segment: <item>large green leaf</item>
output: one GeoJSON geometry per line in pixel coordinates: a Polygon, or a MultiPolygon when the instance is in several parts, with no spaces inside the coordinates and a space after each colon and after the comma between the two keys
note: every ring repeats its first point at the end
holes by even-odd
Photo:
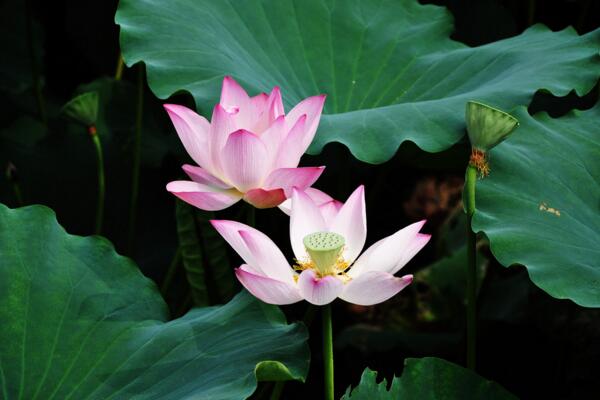
{"type": "Polygon", "coordinates": [[[476,211],[472,223],[474,231],[482,231],[489,237],[492,253],[503,265],[522,264],[526,266],[533,282],[554,297],[570,299],[583,306],[600,308],[600,104],[585,112],[573,112],[556,120],[543,113],[531,117],[523,107],[514,114],[522,125],[513,135],[490,152],[491,175],[477,182],[476,197],[476,211]]]}
{"type": "Polygon", "coordinates": [[[276,379],[304,379],[308,366],[307,332],[302,324],[286,324],[284,315],[274,306],[265,305],[246,293],[239,294],[227,305],[193,310],[178,320],[168,321],[167,308],[152,282],[144,278],[132,261],[116,254],[111,244],[104,238],[69,236],[58,224],[52,211],[40,205],[12,210],[0,204],[0,374],[0,397],[4,399],[200,399],[242,399],[250,395],[256,387],[256,375],[276,379]]]}
{"type": "Polygon", "coordinates": [[[348,389],[341,400],[377,400],[416,399],[425,400],[430,399],[441,400],[486,399],[484,400],[516,399],[516,397],[494,382],[486,380],[469,370],[441,359],[430,357],[419,359],[406,359],[405,367],[401,377],[393,379],[389,389],[386,378],[378,384],[376,380],[377,373],[367,368],[363,373],[360,383],[352,392],[348,389]]]}
{"type": "Polygon", "coordinates": [[[454,27],[449,12],[437,6],[419,4],[416,0],[172,0],[121,0],[115,21],[121,26],[121,47],[128,66],[142,60],[146,63],[149,84],[158,97],[165,98],[181,89],[191,92],[198,106],[206,114],[217,100],[222,76],[230,73],[254,93],[280,84],[287,108],[309,95],[328,93],[324,116],[310,153],[318,153],[327,142],[344,143],[358,159],[377,164],[391,158],[403,141],[412,140],[422,149],[432,152],[444,150],[459,140],[464,134],[464,109],[466,101],[476,99],[506,109],[528,104],[536,90],[543,88],[563,96],[573,89],[581,94],[590,90],[600,75],[600,29],[581,37],[572,28],[555,33],[538,24],[518,36],[483,46],[471,48],[448,38],[454,27]]]}

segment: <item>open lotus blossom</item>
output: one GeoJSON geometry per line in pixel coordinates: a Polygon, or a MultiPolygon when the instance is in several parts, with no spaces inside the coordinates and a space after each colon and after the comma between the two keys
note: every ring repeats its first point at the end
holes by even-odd
{"type": "Polygon", "coordinates": [[[412,275],[394,276],[430,239],[430,235],[418,233],[426,221],[417,222],[373,244],[359,257],[366,240],[366,221],[364,187],[360,185],[343,205],[317,189],[310,189],[311,195],[294,188],[291,202],[290,239],[295,258],[295,265],[291,266],[277,246],[263,233],[239,222],[220,220],[211,221],[213,225],[246,263],[236,269],[236,275],[245,288],[255,296],[267,303],[282,305],[294,303],[304,299],[315,305],[325,305],[339,297],[348,302],[360,305],[373,305],[389,299],[412,282],[412,275]]]}
{"type": "Polygon", "coordinates": [[[183,169],[192,181],[171,181],[166,189],[181,199],[203,210],[222,210],[242,199],[258,208],[275,207],[291,195],[292,186],[302,189],[310,187],[318,178],[325,167],[297,167],[300,159],[312,141],[318,126],[325,99],[324,95],[311,97],[299,102],[286,116],[279,88],[275,87],[269,95],[263,93],[251,98],[233,78],[226,76],[223,81],[220,102],[214,107],[211,122],[184,106],[169,104],[164,105],[186,150],[198,166],[184,165],[183,169]]]}

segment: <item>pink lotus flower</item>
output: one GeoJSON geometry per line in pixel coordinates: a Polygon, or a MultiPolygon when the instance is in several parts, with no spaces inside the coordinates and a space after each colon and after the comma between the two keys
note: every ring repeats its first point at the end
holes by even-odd
{"type": "Polygon", "coordinates": [[[262,93],[254,97],[249,97],[233,78],[226,76],[223,81],[220,103],[215,106],[210,124],[204,117],[183,106],[171,104],[164,105],[186,150],[198,166],[184,165],[183,169],[192,181],[171,181],[166,189],[181,199],[203,210],[222,210],[242,199],[258,208],[275,207],[291,195],[292,186],[302,189],[310,187],[318,178],[325,167],[313,167],[297,168],[299,161],[311,142],[316,132],[325,99],[324,95],[310,97],[302,101],[285,116],[279,87],[275,87],[269,95],[262,93]]]}
{"type": "Polygon", "coordinates": [[[236,269],[236,275],[245,288],[255,296],[267,303],[282,305],[294,303],[304,299],[315,305],[328,304],[338,297],[348,302],[360,305],[373,305],[389,299],[412,282],[412,275],[394,276],[429,240],[430,236],[419,232],[425,221],[415,223],[373,244],[359,257],[366,240],[366,221],[364,188],[360,185],[344,204],[315,189],[308,189],[311,195],[294,188],[291,203],[290,237],[297,264],[292,268],[280,250],[266,235],[251,227],[234,221],[216,220],[211,221],[213,225],[246,263],[236,269]]]}

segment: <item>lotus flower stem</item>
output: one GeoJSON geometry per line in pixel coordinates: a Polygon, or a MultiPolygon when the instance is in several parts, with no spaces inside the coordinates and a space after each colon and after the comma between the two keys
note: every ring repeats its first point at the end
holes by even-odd
{"type": "Polygon", "coordinates": [[[137,205],[139,190],[139,182],[141,155],[141,144],[142,134],[143,114],[144,92],[144,68],[141,64],[138,66],[137,83],[137,96],[136,115],[134,141],[133,155],[132,178],[131,195],[129,216],[128,237],[128,247],[130,254],[133,250],[135,233],[135,227],[137,211],[137,205]]]}
{"type": "Polygon", "coordinates": [[[92,126],[88,129],[95,147],[97,158],[98,189],[97,207],[95,229],[95,234],[100,234],[102,229],[104,209],[105,189],[105,179],[104,164],[102,146],[100,139],[95,126],[92,126]]]}
{"type": "Polygon", "coordinates": [[[285,381],[279,381],[274,383],[273,389],[271,393],[270,400],[279,400],[285,386],[285,381]]]}
{"type": "Polygon", "coordinates": [[[476,261],[476,234],[472,231],[471,224],[472,217],[475,211],[475,193],[477,174],[477,168],[470,164],[467,168],[464,193],[465,209],[467,216],[467,297],[467,368],[475,370],[476,352],[476,284],[477,280],[476,261]]]}
{"type": "Polygon", "coordinates": [[[324,376],[325,397],[324,395],[324,400],[334,400],[334,365],[333,354],[332,331],[331,309],[331,305],[329,304],[322,307],[323,346],[324,376]]]}
{"type": "Polygon", "coordinates": [[[114,79],[118,81],[122,80],[122,76],[124,68],[124,61],[121,53],[119,53],[114,79]]]}
{"type": "Polygon", "coordinates": [[[15,197],[17,204],[18,207],[21,207],[25,205],[23,199],[22,192],[19,184],[18,183],[14,183],[12,184],[15,197]]]}

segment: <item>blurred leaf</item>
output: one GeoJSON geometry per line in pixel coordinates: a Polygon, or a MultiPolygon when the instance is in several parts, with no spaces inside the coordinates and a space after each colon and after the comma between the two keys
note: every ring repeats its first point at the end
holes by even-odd
{"type": "MultiPolygon", "coordinates": [[[[21,113],[4,116],[8,128],[0,129],[0,169],[11,162],[18,168],[21,188],[25,202],[49,205],[61,215],[61,223],[68,227],[70,231],[83,234],[91,232],[96,201],[96,159],[93,146],[83,126],[58,117],[61,104],[56,103],[56,112],[50,112],[50,102],[47,102],[50,119],[47,129],[40,123],[21,113]]],[[[102,140],[106,170],[106,211],[105,232],[118,245],[126,244],[128,209],[123,207],[123,200],[131,194],[131,177],[133,141],[134,135],[136,86],[126,81],[118,82],[109,78],[101,78],[81,86],[73,93],[98,92],[100,106],[98,112],[97,130],[102,140]]],[[[138,260],[147,274],[157,276],[167,262],[165,253],[173,251],[172,221],[174,216],[169,212],[170,198],[157,195],[164,192],[163,185],[145,184],[146,178],[154,181],[165,179],[160,170],[168,153],[185,153],[163,109],[151,94],[145,97],[142,139],[142,180],[140,196],[140,207],[163,207],[166,213],[152,214],[151,228],[145,226],[139,235],[149,235],[143,241],[145,248],[138,253],[138,260]]],[[[0,174],[0,202],[14,204],[12,189],[0,174]]],[[[144,219],[138,219],[139,224],[144,224],[144,219]]]]}
{"type": "Polygon", "coordinates": [[[414,399],[425,400],[429,399],[444,400],[483,399],[488,400],[499,399],[516,399],[516,397],[494,382],[486,380],[469,370],[439,358],[427,357],[420,359],[406,359],[404,370],[401,377],[394,377],[388,390],[388,383],[386,379],[379,383],[376,382],[377,373],[367,368],[363,373],[359,385],[352,390],[348,388],[341,400],[381,400],[414,399]]]}
{"type": "Polygon", "coordinates": [[[40,26],[35,20],[31,20],[31,31],[32,47],[34,59],[32,60],[28,42],[26,1],[22,0],[5,0],[0,3],[0,26],[2,26],[2,33],[0,37],[0,46],[3,60],[0,64],[0,90],[13,94],[22,93],[33,86],[32,61],[36,63],[38,70],[41,66],[43,52],[42,47],[43,41],[42,30],[40,26]]]}
{"type": "Polygon", "coordinates": [[[218,99],[221,79],[226,73],[232,75],[254,94],[280,85],[287,108],[309,96],[325,92],[328,96],[319,131],[310,149],[311,154],[317,153],[329,142],[344,143],[358,159],[372,163],[381,163],[391,158],[403,141],[412,141],[425,151],[436,152],[449,148],[464,135],[464,107],[467,100],[479,100],[510,112],[516,105],[527,105],[536,91],[543,88],[563,96],[573,88],[580,94],[588,92],[600,76],[600,64],[597,57],[600,29],[580,37],[572,28],[555,33],[540,25],[533,26],[519,36],[473,48],[450,39],[449,34],[453,31],[452,16],[443,8],[406,0],[351,0],[340,2],[321,0],[248,0],[235,2],[212,0],[182,0],[166,2],[157,0],[121,0],[115,21],[121,26],[121,47],[128,66],[140,61],[146,62],[149,85],[159,98],[165,98],[181,90],[187,90],[194,96],[197,107],[207,114],[218,99]]]}
{"type": "Polygon", "coordinates": [[[195,208],[177,199],[176,204],[176,212],[177,228],[183,263],[187,274],[187,278],[191,287],[194,304],[198,306],[224,302],[231,298],[234,288],[234,278],[227,254],[227,250],[222,239],[208,221],[214,218],[214,213],[195,209],[195,208]]]}
{"type": "Polygon", "coordinates": [[[5,142],[2,146],[16,146],[24,149],[28,149],[32,148],[42,140],[47,135],[47,129],[44,124],[38,120],[28,116],[22,116],[14,120],[12,124],[6,128],[0,130],[0,141],[5,142]]]}
{"type": "MultiPolygon", "coordinates": [[[[466,302],[466,281],[467,249],[465,245],[452,254],[439,260],[415,273],[415,282],[423,286],[425,294],[421,293],[418,299],[421,317],[426,320],[452,319],[463,313],[466,302]]],[[[485,275],[487,260],[479,250],[477,254],[478,288],[481,284],[485,275]]]]}
{"type": "Polygon", "coordinates": [[[531,117],[525,108],[518,109],[515,115],[522,125],[513,135],[490,152],[490,176],[477,182],[476,212],[472,224],[474,230],[484,232],[489,239],[492,253],[504,267],[517,264],[526,265],[531,281],[555,298],[569,298],[581,306],[600,308],[600,164],[600,105],[583,112],[573,112],[556,120],[543,113],[531,117]]]}
{"type": "Polygon", "coordinates": [[[451,255],[462,249],[466,246],[466,238],[467,220],[462,205],[452,210],[452,211],[440,227],[437,239],[437,250],[438,254],[447,255],[451,255]]]}
{"type": "MultiPolygon", "coordinates": [[[[111,78],[104,77],[78,87],[75,93],[98,92],[100,107],[98,111],[97,130],[101,136],[115,141],[123,151],[130,152],[133,145],[133,133],[135,125],[137,87],[128,81],[118,81],[111,78]]],[[[178,154],[183,154],[176,134],[167,122],[166,113],[158,104],[145,96],[144,103],[144,114],[142,126],[142,165],[153,167],[159,166],[167,152],[178,154]]]]}
{"type": "MultiPolygon", "coordinates": [[[[487,320],[526,324],[531,322],[528,317],[532,314],[538,315],[541,313],[534,311],[530,311],[532,307],[531,304],[532,288],[535,288],[531,282],[525,270],[524,269],[518,273],[505,277],[497,278],[489,282],[478,298],[478,312],[480,320],[487,320]]],[[[548,312],[553,314],[555,307],[548,308],[548,312]]]]}
{"type": "Polygon", "coordinates": [[[366,355],[372,356],[375,353],[382,353],[388,355],[390,351],[397,350],[401,352],[406,351],[416,354],[446,354],[451,350],[455,350],[460,344],[463,337],[463,333],[459,331],[428,332],[421,330],[422,331],[411,332],[404,329],[393,329],[389,327],[378,327],[371,324],[356,324],[342,330],[335,338],[335,347],[342,349],[351,347],[359,350],[366,355]]]}
{"type": "Polygon", "coordinates": [[[0,204],[0,319],[4,322],[0,331],[0,391],[2,398],[81,399],[85,398],[110,399],[150,398],[155,399],[244,399],[256,389],[256,371],[264,360],[275,361],[285,366],[288,378],[304,380],[308,367],[309,354],[306,329],[300,324],[287,325],[284,314],[276,307],[264,304],[245,292],[239,294],[227,305],[193,310],[177,320],[169,321],[167,309],[154,284],[143,276],[132,261],[115,253],[111,244],[102,237],[80,237],[67,234],[57,222],[52,211],[40,205],[12,210],[0,204]]]}

